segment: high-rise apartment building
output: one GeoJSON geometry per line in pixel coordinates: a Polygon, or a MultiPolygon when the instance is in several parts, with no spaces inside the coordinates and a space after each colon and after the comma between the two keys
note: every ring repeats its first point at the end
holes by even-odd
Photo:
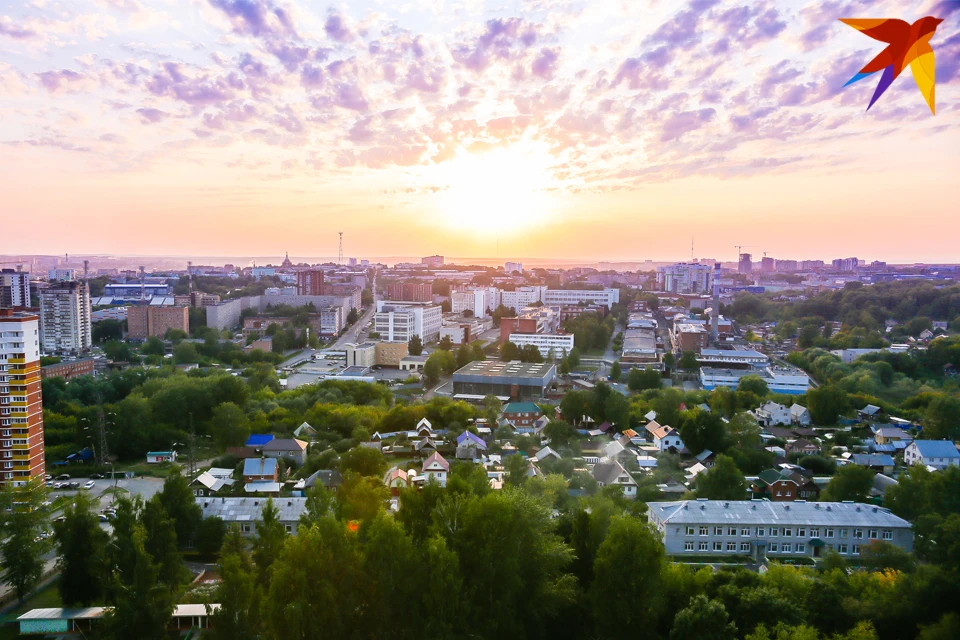
{"type": "Polygon", "coordinates": [[[386,285],[386,299],[394,301],[427,302],[432,302],[432,287],[431,283],[410,282],[404,283],[394,283],[386,285]]]}
{"type": "Polygon", "coordinates": [[[128,328],[128,338],[144,340],[151,336],[164,337],[168,330],[175,329],[189,333],[189,307],[182,306],[166,307],[145,305],[130,306],[127,312],[128,328]]]}
{"type": "Polygon", "coordinates": [[[504,269],[507,274],[511,274],[515,272],[522,274],[523,272],[523,266],[521,262],[513,262],[507,261],[504,266],[504,269]]]}
{"type": "Polygon", "coordinates": [[[741,253],[739,256],[738,273],[744,274],[748,274],[752,272],[753,267],[752,262],[752,255],[748,253],[741,253]]]}
{"type": "Polygon", "coordinates": [[[852,258],[840,259],[836,259],[832,261],[833,268],[843,272],[852,272],[857,270],[859,262],[857,257],[850,257],[852,258]]]}
{"type": "Polygon", "coordinates": [[[421,264],[425,265],[431,268],[443,267],[444,263],[444,257],[440,255],[433,255],[421,259],[421,264]]]}
{"type": "Polygon", "coordinates": [[[423,343],[438,340],[442,321],[442,312],[440,306],[420,303],[378,301],[374,322],[375,331],[379,333],[381,339],[388,341],[408,342],[414,335],[420,336],[423,343]]]}
{"type": "Polygon", "coordinates": [[[0,272],[0,308],[31,307],[30,290],[30,274],[12,269],[2,269],[0,272]]]}
{"type": "Polygon", "coordinates": [[[40,355],[40,336],[39,317],[33,313],[0,308],[0,474],[0,486],[14,485],[19,486],[35,478],[42,478],[45,474],[40,355]]]}
{"type": "Polygon", "coordinates": [[[71,268],[56,268],[48,270],[48,280],[53,281],[72,281],[76,279],[76,270],[71,268]]]}
{"type": "Polygon", "coordinates": [[[89,349],[92,345],[91,318],[91,302],[87,282],[65,281],[53,283],[45,289],[40,289],[40,314],[41,344],[44,352],[49,354],[58,353],[78,353],[89,349]]]}
{"type": "Polygon", "coordinates": [[[470,291],[456,292],[451,292],[451,312],[456,313],[470,312],[476,317],[482,317],[486,315],[487,310],[490,306],[487,300],[487,289],[479,289],[470,291]]]}
{"type": "Polygon", "coordinates": [[[764,256],[761,261],[761,271],[767,273],[771,273],[775,272],[776,268],[776,260],[771,257],[764,256]]]}
{"type": "Polygon", "coordinates": [[[296,286],[298,295],[324,295],[324,273],[322,269],[309,269],[311,270],[299,271],[296,275],[296,286]]]}
{"type": "Polygon", "coordinates": [[[657,268],[657,286],[662,291],[680,294],[701,294],[708,293],[711,289],[712,285],[713,269],[711,265],[705,264],[680,263],[657,268]]]}

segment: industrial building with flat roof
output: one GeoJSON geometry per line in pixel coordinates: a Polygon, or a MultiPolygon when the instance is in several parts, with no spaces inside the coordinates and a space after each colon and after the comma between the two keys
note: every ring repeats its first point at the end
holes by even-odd
{"type": "Polygon", "coordinates": [[[757,559],[796,556],[821,557],[830,549],[844,556],[859,556],[862,545],[874,541],[885,541],[908,551],[913,550],[913,535],[910,523],[881,507],[853,502],[773,502],[766,500],[698,500],[648,503],[648,520],[661,535],[668,555],[740,554],[749,555],[757,559]]]}
{"type": "Polygon", "coordinates": [[[700,381],[703,389],[709,391],[719,387],[727,387],[735,390],[743,377],[750,375],[757,375],[766,382],[771,392],[785,394],[798,395],[806,393],[810,385],[809,376],[801,370],[790,367],[773,366],[765,368],[735,369],[700,367],[700,381]]]}
{"type": "Polygon", "coordinates": [[[492,395],[519,400],[531,400],[543,397],[550,386],[556,379],[556,366],[548,363],[522,363],[518,361],[505,362],[497,361],[474,361],[453,373],[453,386],[455,395],[474,395],[481,396],[492,395]]]}

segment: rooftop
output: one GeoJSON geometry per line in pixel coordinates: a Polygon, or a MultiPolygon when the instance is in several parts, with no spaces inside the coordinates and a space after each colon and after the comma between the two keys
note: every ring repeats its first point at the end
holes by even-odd
{"type": "Polygon", "coordinates": [[[548,363],[524,363],[517,361],[505,362],[499,361],[485,360],[470,363],[455,372],[453,376],[510,377],[535,379],[539,380],[549,376],[555,369],[555,365],[548,363]]]}
{"type": "MultiPolygon", "coordinates": [[[[262,520],[262,511],[267,502],[267,498],[249,497],[225,498],[196,498],[196,503],[201,507],[203,518],[219,517],[226,522],[253,522],[262,520]]],[[[287,522],[298,520],[301,514],[305,511],[307,498],[299,497],[273,499],[273,504],[279,511],[279,520],[287,522]]]]}
{"type": "Polygon", "coordinates": [[[767,500],[750,500],[730,501],[700,500],[648,503],[648,507],[658,520],[675,524],[710,524],[724,522],[743,524],[801,524],[827,526],[880,526],[906,528],[911,526],[909,522],[892,514],[889,510],[861,503],[847,502],[771,502],[767,500]]]}
{"type": "Polygon", "coordinates": [[[960,458],[960,453],[953,442],[945,440],[915,440],[914,443],[923,457],[937,457],[960,458]]]}

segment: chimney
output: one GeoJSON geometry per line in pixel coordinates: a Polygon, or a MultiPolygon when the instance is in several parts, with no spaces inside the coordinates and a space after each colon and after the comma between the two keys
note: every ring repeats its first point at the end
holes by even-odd
{"type": "Polygon", "coordinates": [[[714,344],[718,344],[719,309],[719,282],[721,269],[721,265],[718,261],[714,266],[713,285],[713,299],[711,319],[711,339],[714,344]]]}

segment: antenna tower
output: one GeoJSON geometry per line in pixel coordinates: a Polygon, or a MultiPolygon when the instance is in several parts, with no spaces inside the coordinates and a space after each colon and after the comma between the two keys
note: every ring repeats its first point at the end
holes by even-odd
{"type": "Polygon", "coordinates": [[[339,236],[339,245],[338,260],[338,264],[343,265],[343,232],[338,232],[339,236]]]}

